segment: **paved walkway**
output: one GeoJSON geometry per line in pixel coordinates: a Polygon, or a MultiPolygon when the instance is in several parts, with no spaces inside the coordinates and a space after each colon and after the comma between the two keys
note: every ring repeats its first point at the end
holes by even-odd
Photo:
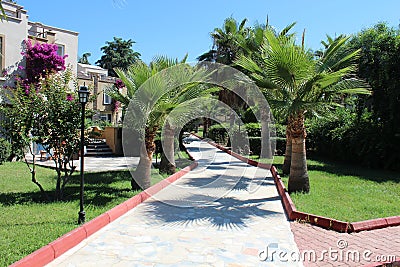
{"type": "MultiPolygon", "coordinates": [[[[85,171],[90,172],[99,172],[112,171],[125,170],[129,168],[135,168],[139,161],[139,157],[85,157],[85,161],[84,165],[85,171]]],[[[40,155],[36,155],[36,164],[45,167],[54,168],[55,164],[53,160],[40,161],[40,155]]],[[[74,160],[73,163],[77,171],[81,170],[80,169],[80,160],[74,160]]],[[[32,162],[32,156],[28,155],[27,156],[28,162],[32,162]]]]}
{"type": "Polygon", "coordinates": [[[273,250],[291,253],[298,251],[290,227],[285,215],[271,175],[269,171],[250,166],[240,161],[202,141],[194,140],[187,148],[198,162],[200,166],[177,181],[82,242],[77,246],[55,260],[47,266],[301,266],[301,263],[280,261],[275,257],[273,263],[270,256],[264,261],[260,261],[260,251],[263,259],[273,250]]]}

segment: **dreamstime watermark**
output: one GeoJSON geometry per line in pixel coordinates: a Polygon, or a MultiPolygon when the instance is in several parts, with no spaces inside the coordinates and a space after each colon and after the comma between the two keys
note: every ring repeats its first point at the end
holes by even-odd
{"type": "Polygon", "coordinates": [[[378,255],[367,249],[365,250],[349,249],[347,240],[339,239],[337,242],[336,247],[329,247],[320,251],[312,250],[292,251],[282,248],[280,248],[278,243],[270,243],[262,250],[258,254],[260,261],[277,262],[322,262],[326,261],[331,262],[351,262],[355,263],[366,262],[392,262],[396,261],[396,255],[378,255]]]}

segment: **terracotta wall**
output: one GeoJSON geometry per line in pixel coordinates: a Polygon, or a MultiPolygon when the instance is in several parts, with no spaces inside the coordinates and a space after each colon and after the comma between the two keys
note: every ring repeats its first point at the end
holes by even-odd
{"type": "Polygon", "coordinates": [[[107,145],[109,146],[115,155],[123,155],[122,142],[122,128],[116,127],[105,127],[104,131],[104,135],[103,135],[106,140],[107,145]]]}

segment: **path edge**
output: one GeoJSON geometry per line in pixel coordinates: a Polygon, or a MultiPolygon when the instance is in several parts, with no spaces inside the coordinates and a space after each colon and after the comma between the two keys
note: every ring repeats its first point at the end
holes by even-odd
{"type": "MultiPolygon", "coordinates": [[[[373,230],[394,226],[400,226],[400,216],[387,217],[355,222],[346,222],[309,213],[298,211],[297,210],[292,200],[279,175],[275,166],[258,162],[240,155],[218,144],[211,140],[205,140],[210,144],[219,149],[250,165],[266,169],[270,169],[279,194],[281,197],[282,204],[289,220],[307,223],[321,227],[325,229],[332,230],[342,233],[348,233],[373,230]]],[[[206,138],[201,137],[196,134],[192,133],[191,134],[203,140],[206,138]]]]}
{"type": "Polygon", "coordinates": [[[193,163],[174,174],[168,177],[147,189],[100,215],[88,222],[76,228],[30,254],[10,265],[10,267],[38,267],[43,266],[51,262],[55,259],[80,243],[93,234],[120,217],[146,200],[183,176],[198,166],[198,162],[194,161],[193,163]]]}

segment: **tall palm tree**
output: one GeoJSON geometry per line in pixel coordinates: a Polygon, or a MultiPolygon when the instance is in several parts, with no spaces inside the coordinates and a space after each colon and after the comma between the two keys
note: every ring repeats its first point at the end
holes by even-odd
{"type": "Polygon", "coordinates": [[[355,78],[356,62],[360,51],[346,51],[343,46],[349,38],[344,36],[340,36],[330,43],[320,58],[314,59],[312,55],[302,47],[295,44],[293,36],[283,35],[277,35],[267,27],[264,33],[264,40],[259,52],[258,61],[248,57],[242,57],[235,63],[250,72],[250,77],[262,88],[273,109],[288,118],[287,133],[288,143],[292,149],[286,152],[291,154],[289,183],[288,188],[289,192],[309,192],[309,181],[306,160],[306,150],[305,146],[306,132],[304,121],[306,115],[326,114],[330,109],[340,105],[340,97],[346,94],[369,94],[368,85],[363,81],[355,78]]]}
{"type": "MultiPolygon", "coordinates": [[[[213,32],[210,34],[213,41],[213,45],[211,49],[197,58],[200,61],[208,61],[215,62],[227,65],[231,65],[240,55],[246,52],[245,47],[247,50],[249,40],[251,39],[252,33],[250,28],[246,26],[247,19],[243,19],[240,23],[230,16],[224,22],[221,28],[215,28],[213,32]]],[[[235,110],[245,109],[243,100],[231,91],[223,88],[219,93],[219,100],[230,106],[235,110]]]]}
{"type": "Polygon", "coordinates": [[[167,158],[174,159],[173,154],[174,150],[173,145],[173,122],[165,120],[169,113],[173,110],[175,106],[182,102],[202,94],[201,90],[197,89],[195,85],[198,77],[204,77],[202,70],[197,70],[185,63],[187,56],[181,61],[169,59],[165,57],[159,57],[147,65],[143,62],[139,61],[132,65],[125,71],[118,69],[114,70],[127,88],[127,95],[123,95],[116,87],[109,88],[107,92],[112,98],[119,101],[128,108],[127,112],[129,116],[125,116],[125,119],[132,117],[132,121],[126,122],[136,130],[140,132],[144,139],[143,145],[140,149],[140,160],[131,180],[132,189],[138,189],[138,183],[143,188],[148,188],[150,185],[152,158],[156,147],[154,141],[158,130],[165,124],[168,129],[167,134],[165,150],[170,154],[172,150],[172,156],[167,158]],[[173,71],[164,71],[173,66],[173,71]]]}
{"type": "Polygon", "coordinates": [[[234,18],[230,17],[230,18],[225,19],[223,26],[220,28],[215,28],[213,32],[210,35],[213,40],[213,44],[212,49],[199,56],[198,59],[200,61],[209,61],[216,62],[227,65],[231,65],[241,51],[242,47],[240,44],[244,42],[249,36],[250,30],[251,29],[245,26],[247,19],[243,19],[239,24],[234,18]]]}

